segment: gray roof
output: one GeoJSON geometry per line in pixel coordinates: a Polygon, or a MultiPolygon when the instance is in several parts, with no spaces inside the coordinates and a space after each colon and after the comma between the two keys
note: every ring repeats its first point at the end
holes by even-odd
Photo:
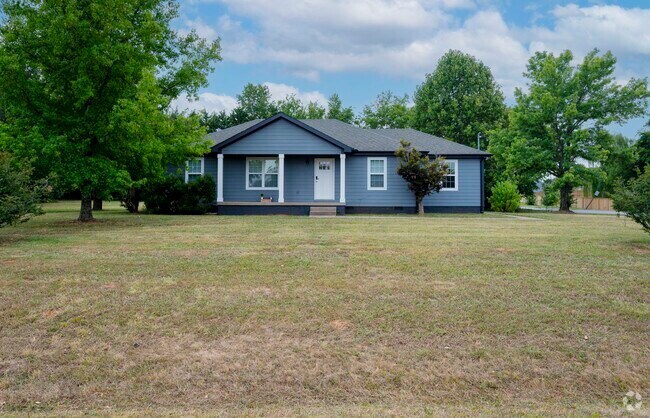
{"type": "Polygon", "coordinates": [[[209,139],[213,141],[213,145],[218,144],[247,129],[257,124],[263,120],[261,119],[256,119],[218,131],[210,133],[207,135],[209,139]]]}
{"type": "MultiPolygon", "coordinates": [[[[346,145],[358,152],[380,152],[393,153],[398,149],[401,138],[407,140],[418,150],[437,155],[454,155],[487,156],[491,154],[470,147],[435,136],[409,128],[405,129],[368,129],[359,127],[334,119],[302,119],[301,122],[346,145]]],[[[213,140],[215,145],[224,141],[263,121],[258,119],[209,134],[209,138],[213,140]]],[[[289,121],[293,118],[286,117],[289,121]]]]}

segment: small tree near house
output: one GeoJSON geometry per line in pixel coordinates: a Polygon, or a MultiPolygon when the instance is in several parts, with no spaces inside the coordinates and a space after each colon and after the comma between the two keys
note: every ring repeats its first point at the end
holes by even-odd
{"type": "Polygon", "coordinates": [[[448,168],[443,158],[436,158],[432,160],[426,155],[411,146],[410,142],[401,139],[400,147],[395,154],[398,160],[398,167],[397,171],[400,176],[405,179],[408,184],[409,189],[414,193],[415,197],[417,210],[419,215],[424,215],[423,199],[431,193],[440,191],[443,184],[443,180],[448,173],[448,168]]]}

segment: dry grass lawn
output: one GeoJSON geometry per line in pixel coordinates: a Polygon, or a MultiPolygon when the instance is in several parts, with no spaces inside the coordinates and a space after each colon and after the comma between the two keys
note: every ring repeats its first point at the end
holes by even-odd
{"type": "Polygon", "coordinates": [[[74,414],[83,411],[116,414],[137,414],[354,415],[384,415],[623,414],[621,399],[629,389],[639,391],[650,404],[650,239],[635,223],[611,216],[533,214],[520,218],[494,214],[415,217],[341,217],[333,219],[312,219],[305,217],[249,217],[129,215],[114,203],[97,215],[98,222],[86,225],[75,223],[77,203],[65,202],[47,205],[48,213],[16,228],[0,229],[0,413],[74,414]]]}

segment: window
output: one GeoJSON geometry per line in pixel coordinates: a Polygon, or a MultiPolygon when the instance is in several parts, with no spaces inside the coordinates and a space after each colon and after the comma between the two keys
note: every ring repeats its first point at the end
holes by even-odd
{"type": "Polygon", "coordinates": [[[188,183],[196,179],[204,174],[204,158],[196,158],[198,159],[188,160],[187,165],[185,172],[185,182],[188,183]]]}
{"type": "Polygon", "coordinates": [[[247,158],[247,166],[246,189],[249,190],[278,190],[278,158],[247,158]]]}
{"type": "Polygon", "coordinates": [[[447,176],[443,180],[443,188],[440,190],[447,191],[458,191],[458,160],[447,160],[445,161],[448,166],[448,172],[447,176]]]}
{"type": "Polygon", "coordinates": [[[387,158],[383,157],[379,158],[369,157],[368,160],[368,190],[387,190],[387,158]]]}

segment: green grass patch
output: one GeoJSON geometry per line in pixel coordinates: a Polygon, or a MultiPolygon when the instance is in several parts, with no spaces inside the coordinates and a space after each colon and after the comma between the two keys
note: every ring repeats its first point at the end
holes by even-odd
{"type": "Polygon", "coordinates": [[[64,414],[85,411],[124,414],[195,414],[219,411],[239,415],[333,415],[622,414],[621,399],[630,388],[650,398],[650,312],[650,240],[637,225],[620,217],[531,213],[520,217],[507,215],[349,216],[329,219],[279,216],[174,216],[132,215],[110,202],[91,225],[74,222],[79,202],[63,202],[46,205],[47,214],[18,227],[0,229],[0,412],[64,414]]]}

